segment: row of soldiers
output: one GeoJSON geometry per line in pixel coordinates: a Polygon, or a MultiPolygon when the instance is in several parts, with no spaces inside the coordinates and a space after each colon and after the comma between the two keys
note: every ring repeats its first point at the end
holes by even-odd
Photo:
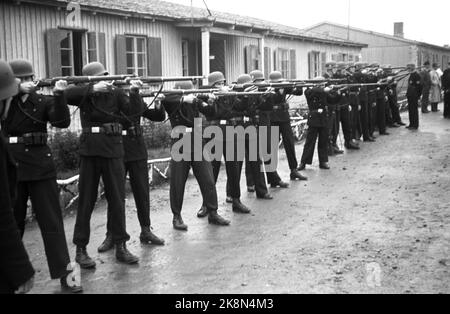
{"type": "MultiPolygon", "coordinates": [[[[6,211],[13,207],[14,219],[4,219],[10,232],[8,245],[0,244],[15,257],[6,261],[3,253],[0,274],[0,290],[8,292],[25,292],[34,273],[22,244],[17,241],[24,234],[27,203],[30,198],[42,234],[45,250],[52,279],[60,279],[62,288],[74,292],[82,291],[81,283],[76,274],[76,266],[86,269],[96,268],[96,262],[89,255],[87,249],[90,239],[90,221],[97,198],[99,179],[103,180],[108,209],[106,239],[98,249],[100,253],[115,249],[117,261],[127,264],[136,264],[140,260],[127,249],[126,243],[131,239],[126,230],[125,209],[125,180],[128,173],[136,204],[141,231],[140,239],[143,244],[164,245],[164,241],[152,232],[147,161],[148,157],[141,123],[142,118],[162,122],[168,117],[173,129],[177,129],[178,138],[173,138],[173,144],[194,131],[197,118],[203,118],[203,126],[216,126],[222,128],[226,139],[227,126],[278,127],[286,150],[291,180],[308,180],[299,172],[311,163],[316,139],[319,135],[319,156],[321,169],[330,169],[327,156],[341,152],[338,146],[339,122],[343,126],[346,149],[358,149],[355,139],[361,138],[372,143],[376,124],[381,135],[387,135],[386,125],[402,124],[397,106],[395,82],[384,86],[340,90],[330,86],[319,86],[306,89],[296,85],[273,88],[270,84],[284,84],[281,72],[270,73],[269,84],[265,85],[266,79],[261,71],[241,75],[235,85],[228,87],[223,73],[217,72],[209,74],[207,89],[238,93],[233,97],[218,97],[210,93],[199,95],[187,93],[158,95],[149,106],[140,93],[142,82],[131,79],[129,91],[114,86],[106,80],[108,73],[102,64],[96,62],[85,65],[82,75],[92,77],[105,76],[105,81],[69,86],[65,80],[56,81],[52,97],[37,93],[33,66],[26,60],[17,60],[9,63],[0,62],[1,87],[2,173],[9,191],[7,199],[2,189],[2,214],[11,214],[6,211]],[[76,246],[75,266],[70,260],[56,182],[56,173],[51,151],[47,143],[47,124],[60,128],[69,128],[71,118],[69,106],[77,106],[81,116],[79,199],[73,242],[76,246]],[[308,135],[301,164],[296,159],[294,135],[290,123],[288,99],[291,95],[300,96],[305,93],[309,108],[308,135]]],[[[205,155],[199,160],[195,158],[196,151],[209,143],[192,141],[191,160],[171,160],[170,203],[173,214],[173,228],[186,232],[188,228],[181,215],[188,173],[192,169],[200,187],[203,203],[197,215],[201,218],[207,217],[210,224],[227,227],[231,222],[220,216],[216,186],[221,166],[221,160],[210,161],[205,155]]],[[[250,141],[259,139],[246,138],[246,171],[248,191],[255,192],[258,199],[268,201],[274,199],[267,188],[288,188],[289,184],[282,180],[277,171],[261,171],[266,161],[258,152],[256,160],[250,158],[250,141]]],[[[249,214],[252,210],[242,203],[240,181],[244,162],[236,158],[229,159],[226,152],[230,145],[224,141],[223,148],[227,178],[227,200],[236,214],[249,214]]],[[[382,77],[379,71],[364,72],[365,64],[350,66],[348,74],[336,64],[329,64],[327,76],[359,83],[379,82],[382,77]]],[[[187,91],[195,88],[190,80],[176,83],[175,89],[187,91]]]]}

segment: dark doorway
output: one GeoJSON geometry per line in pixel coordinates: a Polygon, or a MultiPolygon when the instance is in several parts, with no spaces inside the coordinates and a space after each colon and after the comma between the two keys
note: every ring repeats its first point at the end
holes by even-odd
{"type": "Polygon", "coordinates": [[[225,76],[226,78],[225,67],[225,40],[211,40],[210,43],[210,54],[211,58],[210,63],[210,71],[213,72],[218,71],[222,72],[225,76]]]}

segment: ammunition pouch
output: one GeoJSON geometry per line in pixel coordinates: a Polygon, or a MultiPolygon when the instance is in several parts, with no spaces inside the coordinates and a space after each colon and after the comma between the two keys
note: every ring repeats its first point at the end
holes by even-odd
{"type": "Polygon", "coordinates": [[[124,130],[121,135],[130,137],[135,138],[143,136],[143,130],[142,126],[138,125],[128,128],[125,132],[124,130]]]}
{"type": "Polygon", "coordinates": [[[104,134],[110,136],[117,136],[122,135],[122,131],[123,129],[121,124],[117,123],[109,123],[105,124],[101,125],[103,126],[95,127],[83,128],[83,134],[104,134]]]}

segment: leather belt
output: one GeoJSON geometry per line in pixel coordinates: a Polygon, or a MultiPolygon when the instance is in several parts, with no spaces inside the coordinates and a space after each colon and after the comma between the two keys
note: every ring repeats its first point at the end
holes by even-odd
{"type": "Polygon", "coordinates": [[[121,125],[116,123],[111,123],[113,124],[105,124],[102,126],[83,128],[83,134],[104,134],[112,136],[117,136],[122,135],[123,130],[121,125]]]}
{"type": "Polygon", "coordinates": [[[27,146],[42,146],[47,145],[48,133],[43,133],[37,132],[35,133],[28,133],[24,134],[20,137],[7,137],[6,139],[8,144],[24,144],[27,146]]]}

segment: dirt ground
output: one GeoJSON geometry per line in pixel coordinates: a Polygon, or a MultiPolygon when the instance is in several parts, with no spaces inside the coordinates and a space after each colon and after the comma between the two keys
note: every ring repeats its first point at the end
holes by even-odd
{"type": "MultiPolygon", "coordinates": [[[[113,252],[102,255],[95,253],[105,234],[105,202],[100,202],[92,220],[92,241],[88,250],[98,263],[96,271],[83,271],[83,285],[86,293],[145,293],[158,294],[253,293],[257,294],[274,293],[450,293],[450,120],[444,120],[441,114],[421,115],[421,131],[413,132],[404,129],[390,129],[391,136],[381,137],[373,144],[361,143],[361,150],[330,159],[331,171],[318,170],[317,162],[305,171],[310,181],[292,183],[290,190],[272,190],[275,201],[259,201],[244,191],[243,202],[253,208],[253,214],[247,216],[235,215],[225,203],[225,174],[223,170],[218,187],[221,211],[232,223],[231,227],[221,228],[209,226],[207,221],[195,218],[201,202],[200,192],[194,179],[189,180],[184,210],[185,221],[189,226],[189,232],[185,233],[172,230],[168,197],[168,185],[152,192],[152,217],[155,233],[166,239],[166,247],[143,246],[138,242],[139,230],[132,194],[127,201],[127,224],[132,239],[129,243],[130,250],[139,255],[141,261],[139,266],[129,267],[116,263],[113,252]]],[[[29,225],[24,241],[37,271],[36,283],[33,293],[59,293],[59,281],[50,281],[38,226],[34,223],[29,225]]],[[[68,216],[65,221],[69,244],[73,234],[74,216],[68,216]]],[[[288,180],[287,162],[282,154],[281,175],[288,180]]],[[[296,149],[300,157],[303,148],[300,144],[296,149]]],[[[72,257],[75,249],[70,243],[72,257]]]]}

